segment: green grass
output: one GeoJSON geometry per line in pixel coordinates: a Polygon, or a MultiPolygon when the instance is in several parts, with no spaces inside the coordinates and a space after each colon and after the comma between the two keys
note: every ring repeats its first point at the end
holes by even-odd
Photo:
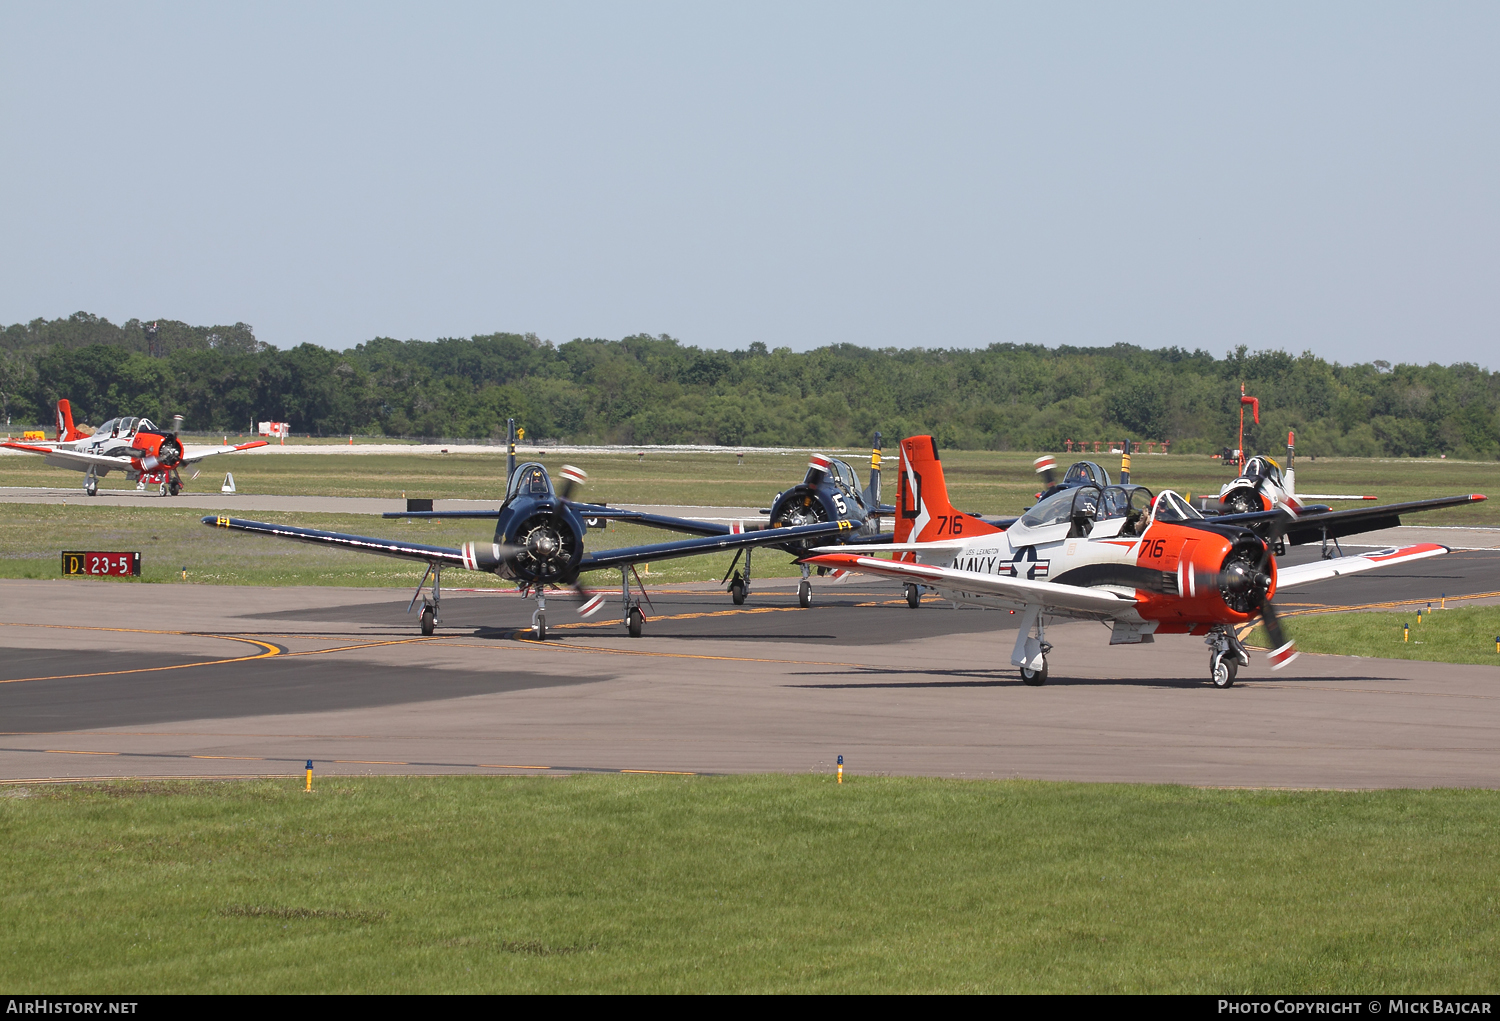
{"type": "MultiPolygon", "coordinates": [[[[425,566],[394,559],[244,534],[233,534],[201,524],[201,512],[177,506],[111,507],[86,505],[56,505],[0,504],[0,578],[60,578],[60,553],[64,550],[141,551],[141,579],[112,579],[115,584],[153,583],[281,586],[416,587],[425,566]]],[[[376,516],[268,512],[243,516],[299,526],[394,538],[453,547],[469,540],[487,541],[493,534],[493,521],[387,520],[376,516]]],[[[651,583],[721,580],[733,554],[714,554],[651,563],[644,579],[651,583]]],[[[664,541],[681,536],[640,526],[611,524],[607,529],[590,531],[586,549],[597,550],[664,541]]],[[[790,577],[800,574],[789,554],[763,550],[754,559],[755,578],[790,577]]],[[[444,587],[509,587],[491,575],[451,569],[444,571],[444,587]]],[[[584,584],[602,588],[618,584],[618,573],[606,571],[584,576],[584,584]]]]}
{"type": "MultiPolygon", "coordinates": [[[[1485,665],[1500,667],[1500,655],[1496,651],[1496,636],[1500,636],[1500,605],[1436,610],[1422,616],[1419,624],[1417,608],[1400,612],[1356,612],[1293,614],[1285,618],[1285,630],[1302,652],[1485,665]],[[1404,640],[1403,624],[1410,626],[1409,638],[1404,640]]],[[[1262,628],[1252,631],[1249,642],[1263,648],[1270,643],[1262,628]]]]}
{"type": "MultiPolygon", "coordinates": [[[[262,455],[228,455],[206,462],[202,477],[189,484],[189,491],[215,491],[225,471],[233,471],[240,492],[288,495],[337,495],[401,500],[404,496],[499,500],[503,494],[505,451],[497,446],[480,453],[350,455],[277,453],[262,455]]],[[[544,454],[541,461],[554,470],[568,462],[588,471],[587,498],[616,503],[767,507],[775,494],[801,480],[807,468],[804,454],[747,454],[742,468],[731,454],[650,454],[641,462],[632,454],[544,454]]],[[[1408,523],[1500,526],[1500,462],[1346,459],[1305,460],[1298,468],[1299,489],[1310,492],[1371,493],[1387,503],[1469,492],[1494,493],[1495,502],[1413,516],[1408,523]]],[[[1015,514],[1031,504],[1040,485],[1031,467],[1035,452],[944,451],[942,457],[951,498],[960,509],[995,514],[1015,514]]],[[[1171,488],[1190,494],[1214,494],[1233,475],[1217,461],[1200,455],[1141,455],[1133,457],[1133,480],[1154,489],[1171,488]]],[[[46,467],[38,457],[0,456],[0,486],[82,486],[79,473],[46,467]]],[[[868,473],[868,451],[842,452],[864,480],[868,473]]],[[[893,450],[886,462],[885,499],[894,499],[896,461],[893,450]]],[[[102,481],[102,488],[134,489],[114,473],[102,481]]],[[[1116,474],[1119,456],[1088,455],[1116,474]]],[[[534,458],[535,447],[522,453],[534,458]]]]}
{"type": "Polygon", "coordinates": [[[722,778],[321,778],[308,796],[298,780],[212,783],[144,782],[14,789],[0,800],[7,854],[0,919],[9,935],[0,954],[0,981],[16,994],[84,988],[108,992],[860,992],[927,991],[1293,993],[1355,988],[1371,992],[1491,992],[1500,980],[1496,876],[1500,791],[1258,792],[1139,786],[878,778],[775,775],[722,778]]]}

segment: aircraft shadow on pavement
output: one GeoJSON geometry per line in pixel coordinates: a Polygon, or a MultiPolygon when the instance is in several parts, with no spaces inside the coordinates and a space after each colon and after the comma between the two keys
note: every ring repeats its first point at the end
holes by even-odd
{"type": "MultiPolygon", "coordinates": [[[[865,681],[789,684],[784,687],[808,689],[876,689],[990,687],[1022,687],[1023,683],[1015,669],[951,669],[933,670],[872,668],[850,670],[800,671],[788,676],[871,677],[883,676],[952,678],[939,680],[865,681]]],[[[1053,674],[1047,680],[1048,687],[1095,686],[1121,686],[1184,689],[1210,686],[1207,678],[1172,678],[1070,677],[1053,674]]],[[[1283,677],[1243,678],[1238,686],[1253,687],[1257,680],[1283,682],[1334,682],[1392,680],[1388,677],[1354,676],[1333,678],[1310,676],[1283,677]]]]}

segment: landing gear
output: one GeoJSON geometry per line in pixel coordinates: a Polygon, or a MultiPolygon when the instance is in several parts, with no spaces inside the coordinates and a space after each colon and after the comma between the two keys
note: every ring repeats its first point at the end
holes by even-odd
{"type": "Polygon", "coordinates": [[[1040,657],[1041,665],[1039,670],[1034,670],[1027,666],[1021,666],[1020,673],[1024,684],[1031,686],[1044,686],[1048,677],[1048,666],[1045,655],[1040,657]]]}
{"type": "Polygon", "coordinates": [[[158,495],[164,497],[168,495],[169,490],[169,486],[167,482],[164,481],[158,485],[158,495]]]}
{"type": "Polygon", "coordinates": [[[725,577],[734,576],[729,585],[729,592],[734,605],[742,605],[745,601],[749,594],[751,585],[752,561],[753,549],[746,548],[736,554],[725,577]],[[742,555],[744,559],[743,575],[735,569],[742,555]]]}
{"type": "MultiPolygon", "coordinates": [[[[621,567],[622,599],[626,609],[624,620],[629,636],[633,638],[641,636],[645,621],[645,616],[638,600],[634,598],[630,585],[630,577],[634,570],[630,567],[621,567]]],[[[644,586],[637,575],[637,582],[642,596],[646,596],[644,586]]]]}
{"type": "Polygon", "coordinates": [[[807,564],[800,565],[802,575],[802,579],[798,587],[798,605],[804,609],[810,606],[812,597],[812,590],[810,582],[810,569],[807,564]]]}
{"type": "Polygon", "coordinates": [[[1216,688],[1225,689],[1233,687],[1239,667],[1248,665],[1249,659],[1248,651],[1227,626],[1219,625],[1211,630],[1204,643],[1211,647],[1210,666],[1210,680],[1216,688]]]}
{"type": "Polygon", "coordinates": [[[533,615],[532,624],[533,637],[538,641],[546,641],[545,588],[539,584],[536,591],[537,608],[533,615]]]}
{"type": "Polygon", "coordinates": [[[1210,656],[1210,677],[1213,684],[1216,688],[1225,689],[1233,686],[1239,665],[1237,659],[1233,658],[1232,654],[1215,652],[1210,656]]]}
{"type": "Polygon", "coordinates": [[[914,610],[920,606],[920,587],[912,584],[907,584],[904,586],[907,605],[914,610]]]}
{"type": "Polygon", "coordinates": [[[1040,606],[1028,606],[1020,613],[1019,630],[1011,659],[1012,664],[1018,667],[1024,684],[1031,686],[1040,686],[1045,684],[1048,678],[1048,663],[1046,657],[1054,647],[1045,640],[1044,626],[1040,606]],[[1035,635],[1031,633],[1034,627],[1035,635]]]}
{"type": "Polygon", "coordinates": [[[422,635],[431,636],[440,620],[441,578],[441,566],[430,563],[413,596],[408,608],[408,613],[415,606],[418,599],[422,597],[422,593],[429,577],[432,577],[431,596],[423,600],[423,605],[419,615],[420,630],[422,635]]]}
{"type": "Polygon", "coordinates": [[[93,468],[91,466],[86,473],[84,481],[84,490],[86,495],[90,497],[97,495],[98,489],[98,480],[93,468]]]}
{"type": "Polygon", "coordinates": [[[179,474],[174,470],[169,476],[166,485],[167,491],[167,495],[175,497],[182,491],[183,484],[179,474]]]}

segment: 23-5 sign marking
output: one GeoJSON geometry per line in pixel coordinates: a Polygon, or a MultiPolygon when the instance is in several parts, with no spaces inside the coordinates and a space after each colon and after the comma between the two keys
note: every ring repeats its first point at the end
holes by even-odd
{"type": "Polygon", "coordinates": [[[139,576],[141,572],[141,552],[67,551],[61,552],[61,568],[63,576],[139,576]]]}

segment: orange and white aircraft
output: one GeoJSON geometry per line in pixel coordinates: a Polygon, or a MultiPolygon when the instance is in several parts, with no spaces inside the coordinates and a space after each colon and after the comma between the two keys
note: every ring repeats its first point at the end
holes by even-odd
{"type": "MultiPolygon", "coordinates": [[[[1250,657],[1235,629],[1260,619],[1270,636],[1272,669],[1284,667],[1297,655],[1293,643],[1286,638],[1271,600],[1276,593],[1327,579],[1443,554],[1448,547],[1427,543],[1278,569],[1272,551],[1291,528],[1316,531],[1317,521],[1368,511],[1335,511],[1297,519],[1288,511],[1265,512],[1271,523],[1256,520],[1261,529],[1204,518],[1175,492],[1166,489],[1153,497],[1144,487],[1087,485],[1063,490],[1040,501],[1004,530],[951,507],[935,443],[929,435],[901,441],[895,543],[863,546],[858,554],[839,547],[819,547],[807,561],[822,566],[896,578],[908,584],[908,601],[915,607],[920,586],[951,600],[1016,611],[1020,625],[1011,659],[1027,685],[1045,684],[1048,672],[1045,626],[1060,619],[1098,620],[1112,626],[1111,645],[1153,642],[1155,634],[1202,634],[1211,649],[1210,677],[1215,686],[1228,689],[1250,657]],[[880,551],[897,554],[893,561],[871,555],[880,551]]],[[[1480,502],[1483,494],[1424,501],[1420,509],[1480,502]]]]}
{"type": "Polygon", "coordinates": [[[155,485],[160,495],[177,495],[184,485],[178,470],[196,463],[209,456],[268,445],[266,440],[258,440],[242,444],[211,447],[185,448],[176,434],[159,429],[148,418],[122,417],[106,421],[91,434],[75,427],[69,400],[63,399],[57,403],[57,441],[9,441],[0,443],[0,447],[42,454],[47,464],[85,473],[84,490],[89,497],[97,494],[99,478],[115,470],[124,471],[128,480],[137,482],[140,490],[155,485]]]}

